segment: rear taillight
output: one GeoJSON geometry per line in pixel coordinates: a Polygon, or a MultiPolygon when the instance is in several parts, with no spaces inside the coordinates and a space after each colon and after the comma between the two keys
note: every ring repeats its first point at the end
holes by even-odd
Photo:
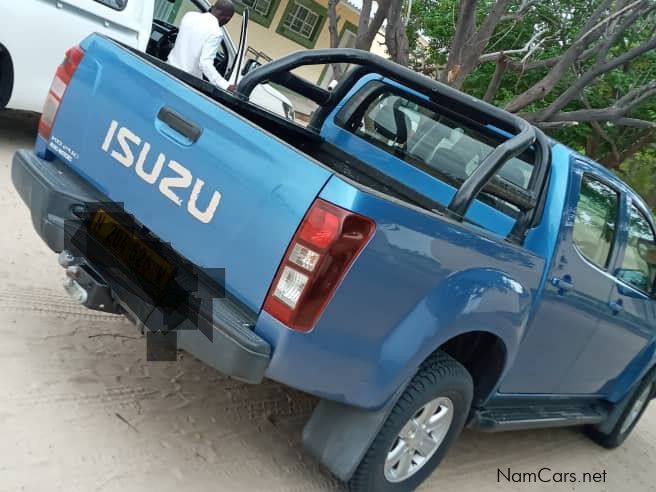
{"type": "Polygon", "coordinates": [[[287,250],[272,284],[264,304],[264,310],[290,328],[300,331],[306,332],[312,329],[350,266],[374,233],[376,224],[370,219],[343,209],[318,198],[311,207],[287,250]]]}
{"type": "Polygon", "coordinates": [[[84,55],[84,51],[80,47],[76,46],[67,51],[64,60],[57,70],[44,104],[41,118],[39,123],[38,132],[41,137],[47,140],[50,138],[52,129],[60,104],[68,85],[74,74],[84,55]]]}

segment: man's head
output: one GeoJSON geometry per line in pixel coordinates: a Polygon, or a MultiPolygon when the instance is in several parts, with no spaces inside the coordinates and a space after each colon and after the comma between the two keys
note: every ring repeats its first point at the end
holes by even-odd
{"type": "Polygon", "coordinates": [[[235,9],[232,0],[217,0],[212,7],[210,11],[218,20],[220,26],[222,26],[228,22],[233,17],[235,9]]]}

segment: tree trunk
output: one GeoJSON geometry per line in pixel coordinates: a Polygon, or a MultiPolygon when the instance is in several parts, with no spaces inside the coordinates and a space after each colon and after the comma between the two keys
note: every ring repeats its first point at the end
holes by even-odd
{"type": "MultiPolygon", "coordinates": [[[[339,34],[337,26],[340,17],[337,15],[336,8],[340,0],[328,0],[328,7],[327,11],[328,21],[328,28],[330,40],[330,48],[337,48],[339,44],[339,34]]],[[[333,79],[339,81],[343,74],[342,66],[338,63],[332,64],[333,74],[333,79]]]]}
{"type": "Polygon", "coordinates": [[[362,50],[369,51],[377,34],[386,18],[390,8],[391,0],[377,0],[378,8],[373,18],[370,18],[372,7],[372,0],[363,0],[361,12],[358,25],[358,31],[356,39],[355,47],[362,50]]]}
{"type": "Polygon", "coordinates": [[[402,16],[403,4],[402,0],[392,0],[387,17],[387,23],[385,31],[385,42],[391,59],[395,62],[404,66],[408,66],[409,60],[409,41],[407,36],[406,27],[402,16]]]}
{"type": "Polygon", "coordinates": [[[476,8],[477,0],[460,0],[459,13],[453,41],[449,52],[446,70],[442,71],[441,78],[444,83],[451,83],[456,79],[460,71],[465,55],[467,45],[475,30],[476,15],[476,8]]]}
{"type": "Polygon", "coordinates": [[[447,83],[457,88],[461,88],[468,75],[478,66],[480,58],[488,44],[497,26],[506,12],[511,0],[497,0],[489,13],[476,31],[476,0],[461,0],[459,17],[447,64],[447,69],[443,77],[447,83]]]}
{"type": "Polygon", "coordinates": [[[498,91],[502,80],[508,66],[508,63],[505,57],[502,56],[497,62],[494,74],[488,86],[485,94],[483,100],[487,102],[492,102],[498,91]]]}

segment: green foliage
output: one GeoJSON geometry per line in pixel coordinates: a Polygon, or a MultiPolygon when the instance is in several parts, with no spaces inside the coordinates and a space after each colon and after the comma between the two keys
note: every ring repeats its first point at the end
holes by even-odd
{"type": "MultiPolygon", "coordinates": [[[[486,49],[485,53],[521,49],[537,31],[544,31],[543,42],[526,61],[532,62],[560,56],[581,33],[582,26],[602,0],[542,0],[534,3],[522,18],[503,20],[497,27],[486,49]]],[[[581,95],[567,105],[563,110],[570,111],[593,108],[609,108],[631,90],[656,78],[656,53],[652,51],[631,61],[626,65],[607,72],[586,87],[581,95]]],[[[424,63],[444,69],[456,28],[459,4],[458,0],[414,0],[411,19],[408,27],[410,39],[416,39],[416,33],[423,33],[431,42],[427,53],[422,54],[424,63]]],[[[594,158],[607,163],[643,135],[646,130],[619,126],[602,121],[596,131],[588,122],[549,131],[554,137],[581,152],[590,154],[594,158]],[[599,127],[604,135],[599,135],[599,127]]],[[[549,67],[527,70],[507,69],[492,103],[502,106],[527,90],[548,73],[549,67]]],[[[609,59],[618,56],[655,35],[656,21],[652,15],[639,20],[623,33],[609,52],[609,59]]],[[[560,79],[555,89],[544,98],[522,109],[526,113],[537,112],[545,108],[573,84],[578,76],[598,60],[593,56],[579,62],[560,79]]],[[[481,63],[470,73],[461,89],[480,98],[484,95],[495,71],[495,62],[481,63]]],[[[651,97],[630,113],[632,117],[656,122],[656,97],[651,97]]],[[[477,1],[477,20],[479,27],[495,4],[494,0],[477,1]]],[[[521,1],[513,0],[507,13],[518,12],[521,1]]],[[[522,53],[510,55],[511,59],[519,61],[526,55],[522,53]]]]}
{"type": "Polygon", "coordinates": [[[638,193],[644,198],[650,208],[656,212],[656,147],[651,146],[637,153],[631,158],[622,163],[616,172],[623,179],[638,193]]]}

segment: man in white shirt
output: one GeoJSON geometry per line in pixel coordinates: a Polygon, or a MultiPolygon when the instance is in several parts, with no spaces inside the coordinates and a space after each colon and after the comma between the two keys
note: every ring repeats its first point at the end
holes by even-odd
{"type": "Polygon", "coordinates": [[[214,66],[215,57],[224,35],[222,27],[234,16],[234,6],[231,0],[217,0],[208,13],[190,12],[185,14],[180,25],[175,44],[168,58],[168,63],[195,76],[200,78],[204,75],[210,83],[224,90],[233,90],[228,81],[221,76],[214,66]]]}

